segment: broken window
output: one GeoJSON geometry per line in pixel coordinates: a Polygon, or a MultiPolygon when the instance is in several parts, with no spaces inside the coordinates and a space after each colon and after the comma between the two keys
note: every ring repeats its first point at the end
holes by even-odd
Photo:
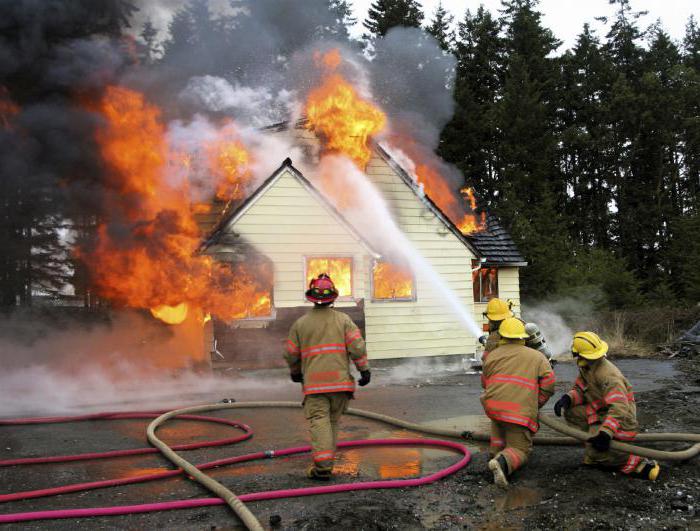
{"type": "Polygon", "coordinates": [[[384,261],[378,260],[374,262],[372,274],[372,296],[373,300],[395,301],[408,301],[415,300],[415,283],[413,273],[408,267],[384,261]]]}
{"type": "Polygon", "coordinates": [[[498,297],[498,268],[494,267],[479,267],[481,264],[479,260],[472,260],[472,276],[474,303],[487,302],[492,299],[498,297]]]}
{"type": "Polygon", "coordinates": [[[349,257],[306,257],[306,284],[303,290],[306,290],[310,282],[313,278],[317,278],[319,274],[325,273],[330,277],[339,293],[339,298],[351,298],[353,293],[352,273],[353,269],[353,260],[349,257]]]}

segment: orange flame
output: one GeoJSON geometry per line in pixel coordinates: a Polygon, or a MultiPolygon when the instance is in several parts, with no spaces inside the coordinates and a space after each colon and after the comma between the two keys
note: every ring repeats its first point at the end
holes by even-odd
{"type": "Polygon", "coordinates": [[[413,297],[414,283],[412,272],[408,269],[398,265],[387,262],[377,261],[374,266],[373,271],[373,297],[380,300],[385,299],[410,299],[413,297]]]}
{"type": "Polygon", "coordinates": [[[340,53],[336,48],[324,54],[317,54],[317,61],[324,69],[323,83],[308,94],[306,104],[307,128],[314,131],[323,138],[327,151],[342,153],[351,158],[363,170],[369,161],[372,153],[369,144],[369,139],[383,130],[386,124],[386,116],[379,108],[360,96],[352,85],[336,71],[341,62],[340,53]]]}
{"type": "Polygon", "coordinates": [[[114,192],[112,201],[103,208],[111,219],[98,226],[96,245],[90,252],[79,250],[79,254],[90,269],[93,283],[99,295],[119,305],[135,308],[153,309],[151,313],[167,322],[180,322],[195,308],[200,315],[204,310],[226,320],[270,310],[271,270],[268,278],[246,264],[238,263],[228,266],[197,253],[200,240],[198,228],[190,209],[187,186],[172,187],[164,175],[169,154],[158,108],[146,102],[142,94],[122,87],[109,87],[96,109],[105,119],[106,125],[96,134],[101,153],[110,170],[109,184],[114,192]]]}
{"type": "Polygon", "coordinates": [[[9,93],[5,87],[0,86],[0,127],[7,129],[10,129],[10,122],[13,116],[20,112],[20,107],[15,104],[10,97],[9,93]]]}
{"type": "Polygon", "coordinates": [[[348,297],[352,296],[352,258],[347,258],[342,257],[338,258],[307,258],[307,265],[306,280],[308,285],[312,279],[317,278],[319,274],[324,273],[330,277],[339,293],[339,297],[348,297]]]}
{"type": "Polygon", "coordinates": [[[485,226],[486,213],[476,213],[477,203],[473,189],[466,187],[459,190],[460,194],[453,188],[440,169],[441,162],[431,153],[426,152],[425,148],[417,144],[413,139],[393,133],[391,140],[396,145],[410,158],[414,165],[414,178],[422,186],[425,193],[461,232],[466,235],[483,230],[485,226]]]}
{"type": "Polygon", "coordinates": [[[232,126],[228,125],[222,129],[217,140],[206,146],[206,152],[209,174],[218,180],[216,195],[217,199],[224,201],[241,199],[245,194],[245,188],[252,178],[250,167],[250,155],[236,135],[232,126]]]}

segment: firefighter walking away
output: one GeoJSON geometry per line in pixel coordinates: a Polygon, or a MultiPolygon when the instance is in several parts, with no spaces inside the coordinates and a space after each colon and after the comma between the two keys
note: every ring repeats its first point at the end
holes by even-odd
{"type": "Polygon", "coordinates": [[[306,475],[312,480],[329,480],[332,474],[336,448],[338,423],[355,391],[355,383],[350,371],[350,360],[360,373],[359,386],[366,386],[370,381],[371,376],[364,339],[359,329],[349,316],[330,307],[338,296],[338,292],[329,276],[323,273],[311,281],[305,296],[315,307],[297,320],[290,329],[286,347],[285,358],[289,366],[292,381],[301,383],[304,395],[303,410],[310,429],[313,462],[306,475]]]}
{"type": "Polygon", "coordinates": [[[626,442],[634,440],[638,430],[635,398],[630,384],[617,367],[607,359],[608,345],[596,333],[586,331],[575,334],[572,344],[572,353],[578,365],[579,374],[571,390],[556,402],[554,408],[556,416],[561,416],[563,412],[567,422],[582,430],[587,431],[590,436],[587,442],[584,457],[584,464],[620,471],[624,474],[645,479],[654,480],[658,477],[660,467],[656,461],[645,459],[632,454],[627,454],[610,450],[610,444],[613,439],[626,442]]]}
{"type": "Polygon", "coordinates": [[[554,393],[555,376],[550,364],[540,352],[524,345],[529,336],[522,321],[511,316],[503,319],[498,330],[499,336],[499,345],[489,352],[484,352],[482,379],[484,390],[481,399],[486,415],[491,419],[491,434],[489,451],[491,459],[488,464],[497,486],[505,489],[508,485],[508,476],[525,464],[532,449],[532,437],[539,430],[538,417],[539,410],[554,393]]]}

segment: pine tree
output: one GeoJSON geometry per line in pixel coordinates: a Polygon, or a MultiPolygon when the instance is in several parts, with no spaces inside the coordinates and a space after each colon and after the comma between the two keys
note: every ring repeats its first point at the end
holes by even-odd
{"type": "Polygon", "coordinates": [[[555,134],[555,125],[557,101],[556,90],[559,73],[555,60],[549,57],[559,44],[550,30],[543,27],[536,0],[503,1],[504,8],[502,22],[505,28],[505,76],[502,94],[495,108],[495,118],[498,130],[498,156],[501,190],[495,209],[509,227],[531,265],[524,273],[523,293],[541,295],[555,290],[558,283],[559,265],[566,260],[569,241],[566,223],[558,207],[565,200],[566,192],[557,159],[557,138],[555,134]]]}
{"type": "Polygon", "coordinates": [[[600,97],[601,93],[609,91],[613,73],[611,65],[602,52],[599,40],[586,24],[573,49],[561,58],[562,77],[559,91],[558,135],[560,139],[560,163],[568,194],[573,197],[564,203],[571,236],[575,242],[584,247],[595,246],[605,248],[610,248],[611,236],[610,230],[611,218],[609,207],[612,196],[609,184],[614,178],[618,161],[610,159],[608,155],[612,141],[607,123],[607,110],[600,97]]]}
{"type": "Polygon", "coordinates": [[[145,22],[140,35],[145,46],[144,54],[144,58],[147,63],[153,62],[158,52],[157,43],[156,41],[158,33],[151,20],[147,19],[145,22]]]}
{"type": "Polygon", "coordinates": [[[368,15],[362,25],[370,32],[364,37],[368,40],[379,37],[385,36],[390,29],[396,26],[415,27],[420,27],[424,17],[421,6],[417,0],[374,0],[369,8],[368,15]]]}
{"type": "Polygon", "coordinates": [[[436,9],[432,19],[426,31],[433,36],[444,51],[451,51],[455,43],[455,37],[452,25],[454,21],[454,17],[445,9],[440,0],[436,9]]]}
{"type": "Polygon", "coordinates": [[[500,24],[482,5],[473,16],[468,9],[463,21],[459,23],[456,47],[456,56],[458,61],[454,95],[456,106],[454,115],[443,131],[440,144],[439,153],[444,159],[457,165],[465,177],[466,184],[476,190],[482,207],[489,208],[499,192],[499,184],[496,155],[497,133],[494,117],[494,107],[501,90],[503,43],[499,36],[500,24]]]}

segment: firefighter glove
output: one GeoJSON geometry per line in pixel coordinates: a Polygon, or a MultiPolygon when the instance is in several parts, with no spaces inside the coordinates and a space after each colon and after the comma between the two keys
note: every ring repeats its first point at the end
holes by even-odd
{"type": "Polygon", "coordinates": [[[371,372],[368,370],[364,371],[361,371],[360,376],[361,374],[361,377],[358,382],[359,386],[365,386],[370,383],[371,377],[371,372]]]}
{"type": "Polygon", "coordinates": [[[298,383],[303,383],[303,374],[301,373],[291,373],[290,376],[292,381],[298,383]]]}
{"type": "Polygon", "coordinates": [[[554,405],[554,411],[556,416],[561,417],[562,413],[562,409],[569,409],[572,402],[571,398],[568,394],[564,394],[554,405]]]}
{"type": "Polygon", "coordinates": [[[602,452],[609,450],[612,437],[606,432],[601,430],[596,436],[592,437],[587,440],[593,447],[596,450],[602,452]]]}
{"type": "Polygon", "coordinates": [[[481,344],[485,346],[487,342],[488,336],[486,333],[478,338],[478,340],[481,344]]]}

